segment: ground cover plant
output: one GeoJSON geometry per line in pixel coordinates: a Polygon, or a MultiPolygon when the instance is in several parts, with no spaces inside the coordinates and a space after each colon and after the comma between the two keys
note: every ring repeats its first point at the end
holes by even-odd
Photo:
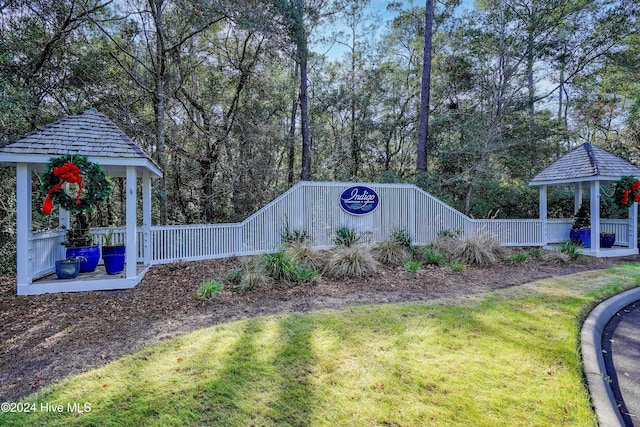
{"type": "MultiPolygon", "coordinates": [[[[552,278],[461,298],[457,297],[398,304],[352,306],[345,309],[258,317],[215,325],[147,347],[98,369],[68,378],[20,401],[26,405],[89,403],[90,412],[80,405],[74,411],[3,414],[0,423],[13,426],[50,425],[122,425],[161,426],[184,425],[266,426],[349,425],[359,426],[414,425],[480,426],[499,425],[595,425],[595,419],[582,378],[577,338],[581,319],[596,302],[640,283],[640,264],[625,264],[605,270],[587,271],[577,275],[552,278]]],[[[469,267],[462,275],[477,267],[469,267]]]]}

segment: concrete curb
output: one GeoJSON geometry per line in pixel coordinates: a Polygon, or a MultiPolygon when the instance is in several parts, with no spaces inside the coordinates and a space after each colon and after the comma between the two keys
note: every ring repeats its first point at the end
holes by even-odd
{"type": "Polygon", "coordinates": [[[606,371],[602,350],[602,337],[604,329],[608,323],[621,309],[634,302],[640,300],[640,288],[635,288],[617,295],[599,304],[589,315],[581,328],[581,349],[583,365],[591,398],[600,427],[624,427],[625,423],[619,410],[609,383],[609,377],[606,371]]]}

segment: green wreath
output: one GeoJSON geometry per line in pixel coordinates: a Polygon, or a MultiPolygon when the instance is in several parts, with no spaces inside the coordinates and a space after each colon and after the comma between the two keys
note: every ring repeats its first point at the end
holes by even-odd
{"type": "Polygon", "coordinates": [[[43,207],[43,212],[47,214],[51,212],[52,204],[56,204],[68,211],[73,212],[90,211],[98,204],[106,201],[111,194],[113,186],[111,182],[105,174],[100,166],[89,161],[86,156],[74,155],[63,155],[49,160],[46,171],[41,174],[42,189],[47,195],[43,207]],[[68,182],[71,186],[75,186],[76,196],[70,196],[64,188],[64,182],[68,182]]]}
{"type": "Polygon", "coordinates": [[[632,176],[624,176],[614,184],[614,199],[616,204],[622,208],[628,208],[636,202],[640,202],[640,180],[639,180],[632,176]]]}

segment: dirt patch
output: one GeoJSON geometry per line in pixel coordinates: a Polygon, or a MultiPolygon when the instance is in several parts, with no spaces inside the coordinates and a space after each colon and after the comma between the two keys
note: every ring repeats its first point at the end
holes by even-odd
{"type": "Polygon", "coordinates": [[[531,260],[523,264],[500,264],[489,267],[469,267],[461,272],[453,272],[447,267],[426,268],[413,277],[400,268],[383,267],[379,275],[363,280],[332,281],[324,278],[305,285],[263,287],[242,293],[225,290],[220,298],[213,302],[204,304],[195,299],[195,294],[203,280],[220,277],[240,263],[237,259],[215,260],[152,267],[139,285],[131,290],[15,296],[15,276],[0,276],[0,401],[16,399],[69,375],[95,368],[141,348],[192,330],[232,320],[269,314],[307,311],[356,305],[428,300],[463,296],[526,283],[537,279],[602,268],[623,263],[640,261],[639,256],[621,258],[602,258],[564,264],[546,264],[539,260],[531,260]]]}

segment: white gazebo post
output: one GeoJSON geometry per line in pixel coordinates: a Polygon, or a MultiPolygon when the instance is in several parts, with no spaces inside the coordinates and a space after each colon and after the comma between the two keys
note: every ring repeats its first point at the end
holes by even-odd
{"type": "Polygon", "coordinates": [[[548,206],[547,207],[548,201],[547,193],[548,187],[545,185],[541,185],[539,192],[539,215],[541,222],[541,241],[543,246],[548,243],[548,206]]]}
{"type": "Polygon", "coordinates": [[[21,287],[30,285],[32,281],[32,274],[30,266],[31,244],[32,220],[32,214],[31,187],[32,183],[31,174],[31,165],[27,163],[17,163],[16,168],[16,183],[17,213],[16,217],[17,227],[17,286],[19,291],[21,287]]]}
{"type": "Polygon", "coordinates": [[[143,234],[144,238],[143,245],[143,257],[145,265],[150,265],[152,259],[151,236],[152,214],[151,206],[152,202],[152,192],[151,177],[149,172],[145,170],[142,177],[142,187],[143,209],[143,234]]]}
{"type": "Polygon", "coordinates": [[[600,251],[600,183],[597,179],[591,182],[590,189],[590,206],[591,228],[591,250],[596,256],[600,251]]]}
{"type": "Polygon", "coordinates": [[[137,276],[137,187],[137,175],[136,168],[129,165],[126,169],[126,246],[127,248],[125,256],[126,268],[126,277],[131,278],[137,276]]]}
{"type": "Polygon", "coordinates": [[[629,209],[629,248],[636,250],[638,249],[638,203],[634,202],[632,206],[629,209]]]}

